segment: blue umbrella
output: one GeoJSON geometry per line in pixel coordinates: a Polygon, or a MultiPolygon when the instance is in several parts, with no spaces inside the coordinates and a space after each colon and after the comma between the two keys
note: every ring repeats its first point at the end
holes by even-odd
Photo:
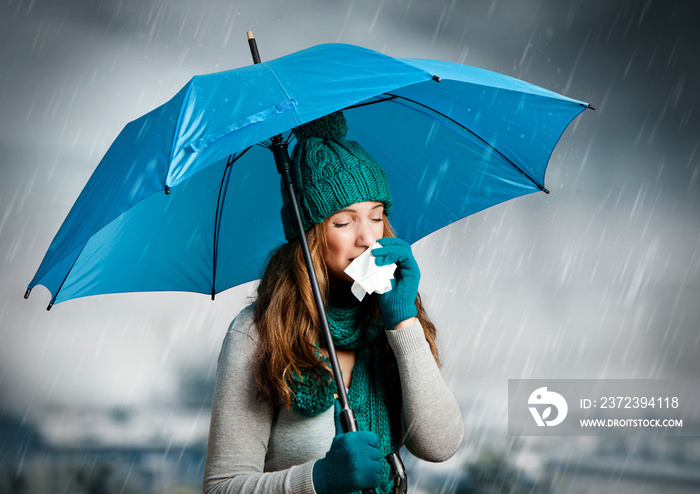
{"type": "Polygon", "coordinates": [[[327,44],[313,47],[275,60],[233,70],[193,77],[171,100],[127,125],[115,140],[83,190],[51,244],[25,295],[40,283],[52,294],[50,305],[74,298],[98,294],[141,291],[186,291],[213,294],[258,278],[269,251],[285,241],[280,216],[280,180],[266,149],[258,143],[280,134],[289,141],[291,128],[343,108],[349,125],[348,139],[359,141],[386,170],[395,202],[392,222],[399,236],[411,243],[453,222],[503,201],[536,191],[544,191],[545,170],[552,151],[569,122],[590,105],[515,79],[474,67],[433,60],[397,59],[353,45],[327,44]]]}
{"type": "MultiPolygon", "coordinates": [[[[302,227],[289,174],[290,159],[287,150],[292,128],[338,110],[344,109],[349,129],[348,138],[360,142],[386,170],[394,200],[393,224],[399,236],[411,242],[464,217],[514,197],[544,189],[544,177],[550,154],[569,122],[590,105],[499,74],[467,66],[430,60],[396,59],[352,45],[321,45],[266,63],[260,63],[255,41],[249,33],[254,66],[193,78],[172,100],[127,125],[107,152],[59,230],[24,297],[39,283],[53,294],[48,309],[55,303],[82,296],[120,292],[175,290],[215,294],[230,287],[258,278],[270,250],[285,241],[280,216],[279,172],[300,234],[302,227]],[[273,151],[277,170],[272,168],[268,148],[273,151]]],[[[304,235],[300,236],[338,392],[344,431],[358,430],[347,397],[304,235]]],[[[406,490],[406,477],[400,458],[394,453],[387,455],[399,493],[406,490]]]]}

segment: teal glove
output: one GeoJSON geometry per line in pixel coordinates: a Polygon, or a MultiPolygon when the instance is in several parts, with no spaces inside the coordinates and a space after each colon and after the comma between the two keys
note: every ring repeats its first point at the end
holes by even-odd
{"type": "Polygon", "coordinates": [[[313,483],[317,494],[347,494],[365,489],[376,488],[380,485],[382,465],[380,461],[381,454],[378,448],[379,439],[375,433],[370,431],[343,432],[339,417],[340,407],[339,403],[336,399],[335,406],[335,426],[336,434],[330,448],[325,457],[316,461],[313,467],[313,483]]]}
{"type": "Polygon", "coordinates": [[[392,289],[384,294],[378,294],[378,301],[381,315],[386,328],[390,330],[395,328],[398,323],[407,319],[417,316],[417,311],[415,303],[417,296],[420,277],[420,271],[408,243],[398,238],[392,237],[387,237],[377,240],[383,247],[374,249],[372,253],[375,257],[375,263],[380,266],[396,263],[397,267],[392,282],[392,289]]]}

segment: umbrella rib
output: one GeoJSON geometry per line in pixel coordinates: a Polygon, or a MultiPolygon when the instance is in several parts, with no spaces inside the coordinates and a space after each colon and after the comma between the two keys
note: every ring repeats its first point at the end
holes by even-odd
{"type": "Polygon", "coordinates": [[[345,107],[343,111],[352,109],[361,108],[362,107],[393,100],[398,98],[398,96],[392,94],[388,94],[386,98],[379,99],[372,101],[368,101],[345,107]]]}
{"type": "Polygon", "coordinates": [[[213,250],[212,263],[212,286],[211,297],[214,301],[216,292],[216,284],[217,262],[218,252],[219,230],[221,220],[220,213],[220,208],[222,204],[222,194],[225,200],[225,195],[223,192],[227,174],[233,164],[250,150],[253,146],[249,146],[234,158],[232,157],[235,155],[229,155],[220,184],[215,213],[213,250]]]}
{"type": "MultiPolygon", "coordinates": [[[[184,103],[189,100],[191,92],[192,94],[194,77],[188,82],[188,87],[182,101],[183,104],[180,107],[176,123],[174,137],[173,141],[171,145],[170,153],[168,163],[172,163],[175,152],[176,145],[180,131],[181,126],[184,113],[185,113],[186,106],[184,103]]],[[[169,194],[170,188],[167,182],[171,171],[169,166],[166,174],[165,181],[166,181],[164,189],[166,194],[169,194]]]]}
{"type": "Polygon", "coordinates": [[[293,131],[289,133],[289,134],[285,140],[285,141],[288,145],[295,137],[295,135],[293,131]]]}
{"type": "Polygon", "coordinates": [[[49,305],[48,305],[46,310],[49,311],[54,305],[58,295],[71,272],[85,247],[89,240],[88,238],[83,244],[80,248],[80,252],[76,257],[67,272],[64,278],[50,301],[49,305]]]}
{"type": "Polygon", "coordinates": [[[402,96],[389,93],[384,93],[391,97],[371,102],[368,102],[350,107],[348,109],[367,105],[377,103],[399,99],[407,101],[428,110],[433,113],[437,114],[455,124],[473,136],[485,145],[491,152],[499,157],[504,161],[509,164],[517,170],[534,184],[542,191],[549,195],[550,191],[528,174],[500,151],[495,148],[487,141],[473,131],[468,128],[449,116],[426,105],[412,99],[402,96]]]}

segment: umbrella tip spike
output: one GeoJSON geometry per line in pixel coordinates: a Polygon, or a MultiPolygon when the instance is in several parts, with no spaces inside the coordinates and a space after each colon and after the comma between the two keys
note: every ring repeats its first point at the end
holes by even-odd
{"type": "Polygon", "coordinates": [[[31,291],[30,287],[29,289],[28,287],[24,295],[24,299],[28,299],[30,295],[31,291]]]}
{"type": "Polygon", "coordinates": [[[543,187],[542,189],[545,194],[550,194],[550,192],[547,188],[543,187]]]}
{"type": "Polygon", "coordinates": [[[164,193],[167,195],[171,194],[170,193],[170,187],[166,185],[165,185],[164,189],[164,193]]]}
{"type": "Polygon", "coordinates": [[[215,291],[216,290],[212,289],[211,296],[211,300],[214,301],[215,299],[215,291]]]}
{"type": "Polygon", "coordinates": [[[49,311],[50,311],[53,306],[54,302],[52,300],[47,307],[46,310],[49,311]]]}
{"type": "Polygon", "coordinates": [[[437,82],[441,82],[441,78],[439,76],[435,75],[432,76],[432,80],[433,80],[437,82]]]}
{"type": "Polygon", "coordinates": [[[253,35],[252,31],[247,31],[248,42],[252,57],[254,64],[257,64],[261,62],[258,49],[256,40],[253,35]]]}

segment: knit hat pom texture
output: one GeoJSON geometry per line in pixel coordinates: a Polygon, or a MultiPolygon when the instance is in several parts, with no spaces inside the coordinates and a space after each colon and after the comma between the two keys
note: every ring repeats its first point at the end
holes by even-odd
{"type": "Polygon", "coordinates": [[[304,124],[294,129],[294,133],[299,141],[303,141],[312,138],[318,138],[324,140],[334,140],[344,139],[347,135],[347,122],[342,112],[335,112],[304,124]]]}

